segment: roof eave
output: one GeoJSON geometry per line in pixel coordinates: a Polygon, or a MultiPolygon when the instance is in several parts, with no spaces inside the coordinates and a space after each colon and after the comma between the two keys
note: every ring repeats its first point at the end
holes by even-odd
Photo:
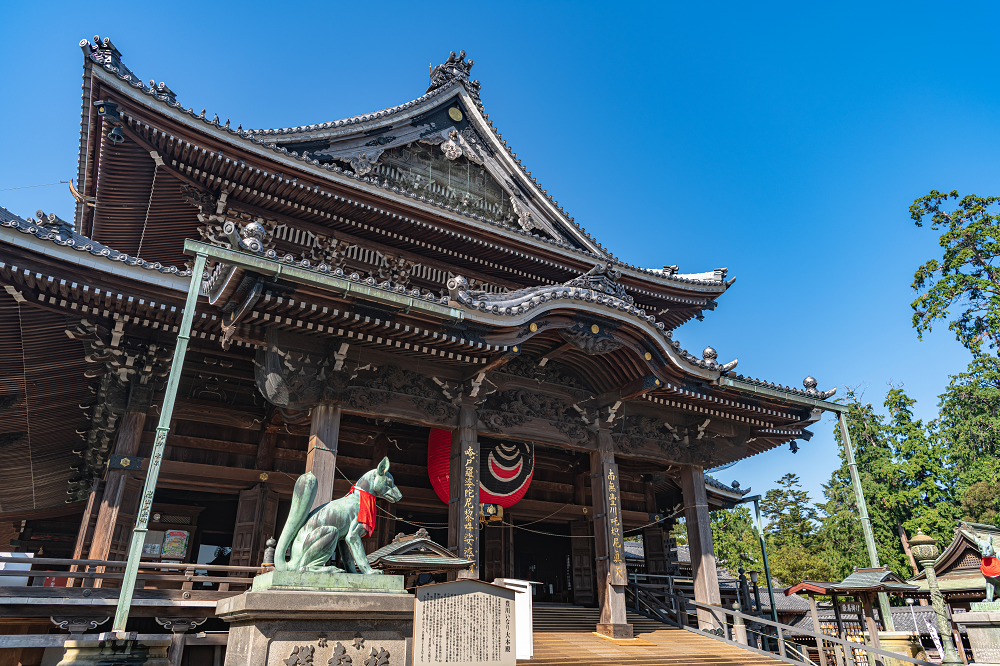
{"type": "MultiPolygon", "coordinates": [[[[366,179],[325,167],[266,144],[260,135],[245,131],[241,133],[228,126],[214,123],[148,92],[139,79],[134,79],[136,86],[130,85],[107,66],[99,65],[91,69],[92,75],[97,77],[105,84],[152,112],[165,114],[172,120],[194,131],[205,134],[215,140],[254,154],[263,159],[274,161],[285,167],[302,171],[324,180],[408,207],[415,208],[426,214],[445,218],[466,225],[475,219],[452,210],[448,207],[431,203],[373,184],[366,179]],[[144,94],[139,94],[139,86],[144,94]]],[[[719,296],[727,290],[733,281],[700,281],[708,284],[695,284],[690,281],[661,277],[613,259],[606,252],[577,249],[557,241],[535,236],[525,231],[491,224],[484,225],[473,222],[480,231],[501,236],[506,240],[529,244],[539,251],[552,252],[568,258],[593,264],[598,261],[612,261],[625,275],[660,288],[701,293],[705,295],[719,296]]],[[[463,86],[454,84],[457,94],[468,95],[463,86]]],[[[476,108],[474,115],[481,126],[486,124],[476,108]]],[[[537,185],[522,175],[522,180],[533,188],[537,185]]],[[[495,145],[499,145],[491,128],[488,133],[495,145]]],[[[507,154],[508,164],[516,164],[507,154]]],[[[388,121],[383,119],[383,123],[372,123],[371,128],[388,121]]],[[[356,132],[359,126],[352,126],[356,132]]]]}

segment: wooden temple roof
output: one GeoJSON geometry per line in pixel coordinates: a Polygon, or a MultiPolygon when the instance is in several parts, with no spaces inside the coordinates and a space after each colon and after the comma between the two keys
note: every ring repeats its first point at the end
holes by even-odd
{"type": "MultiPolygon", "coordinates": [[[[285,138],[317,137],[316,132],[386,137],[382,130],[397,120],[397,113],[381,112],[335,122],[339,130],[310,125],[315,130],[240,130],[182,107],[170,89],[146,85],[123,64],[111,42],[85,43],[84,129],[81,145],[77,227],[82,233],[127,252],[167,264],[182,262],[177,232],[196,233],[197,211],[185,203],[179,185],[185,184],[218,196],[226,189],[229,206],[275,221],[292,220],[303,234],[343,234],[377,252],[417,252],[425,262],[438,262],[499,287],[560,282],[589,269],[595,261],[610,261],[622,271],[622,284],[652,311],[662,311],[661,320],[672,329],[715,305],[715,299],[732,284],[724,269],[680,276],[672,269],[646,270],[620,262],[565,215],[530,178],[468,94],[468,77],[452,77],[431,93],[405,105],[404,116],[419,116],[431,106],[461,97],[464,117],[458,127],[475,121],[479,138],[493,143],[494,166],[494,172],[503,166],[508,194],[535,206],[536,222],[544,216],[562,238],[553,238],[537,229],[473,214],[372,176],[362,169],[341,168],[342,161],[323,162],[285,147],[285,138]],[[117,144],[105,139],[111,127],[102,121],[91,105],[102,99],[120,102],[124,131],[132,140],[117,144]]],[[[391,146],[417,137],[401,137],[391,146]]]]}
{"type": "MultiPolygon", "coordinates": [[[[168,368],[195,252],[208,253],[210,270],[204,282],[160,485],[166,488],[245,488],[259,476],[255,463],[265,433],[277,436],[272,483],[287,491],[304,464],[308,421],[299,405],[270,406],[261,394],[260,360],[275,350],[298,350],[287,363],[339,353],[352,374],[350,390],[379,391],[395,383],[395,398],[381,398],[380,415],[398,428],[391,436],[418,442],[429,427],[454,427],[454,401],[464,394],[480,401],[486,437],[531,439],[555,458],[552,481],[540,465],[536,492],[559,503],[574,487],[555,479],[593,448],[600,419],[611,424],[619,465],[631,479],[652,475],[657,493],[680,492],[668,473],[674,465],[697,464],[710,469],[812,435],[807,429],[831,403],[810,377],[803,391],[741,376],[710,347],[698,356],[683,350],[672,331],[707,308],[732,284],[723,270],[688,277],[624,265],[586,234],[526,172],[489,122],[463,58],[451,58],[426,95],[392,110],[320,125],[282,130],[241,130],[181,107],[171,89],[140,82],[108,40],[85,43],[84,114],[75,224],[43,213],[27,220],[0,209],[0,281],[10,298],[0,308],[0,335],[14,372],[0,379],[0,449],[19,452],[0,480],[0,514],[48,507],[84,496],[88,477],[105,466],[133,376],[168,368]],[[520,221],[490,219],[373,177],[353,151],[380,136],[387,151],[457,107],[464,139],[458,142],[447,125],[434,124],[443,141],[452,141],[494,180],[520,192],[520,221]],[[96,111],[98,99],[118,114],[114,123],[96,111]]],[[[426,467],[401,448],[392,465],[408,499],[434,507],[438,501],[426,484],[426,467]]],[[[373,431],[372,410],[345,405],[342,436],[364,452],[373,431]]],[[[641,485],[622,495],[627,519],[641,525],[641,485]]],[[[343,450],[337,463],[362,472],[371,460],[343,450]]],[[[717,483],[716,500],[723,505],[746,492],[717,483]]],[[[519,505],[546,516],[554,507],[530,497],[519,505]]],[[[152,410],[163,394],[153,381],[152,410]]]]}

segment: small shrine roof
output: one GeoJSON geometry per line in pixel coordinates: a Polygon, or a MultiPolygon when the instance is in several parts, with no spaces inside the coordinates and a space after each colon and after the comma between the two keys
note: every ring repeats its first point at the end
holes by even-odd
{"type": "Polygon", "coordinates": [[[373,552],[367,556],[369,564],[376,568],[394,571],[407,572],[436,573],[463,570],[472,565],[472,561],[458,557],[432,540],[425,528],[420,528],[414,535],[406,536],[400,532],[390,544],[373,552]]]}
{"type": "Polygon", "coordinates": [[[865,593],[883,592],[899,594],[916,591],[918,586],[909,584],[887,568],[857,568],[849,576],[839,583],[820,581],[803,581],[784,590],[786,595],[792,594],[802,591],[810,592],[827,596],[835,594],[848,596],[865,593]]]}

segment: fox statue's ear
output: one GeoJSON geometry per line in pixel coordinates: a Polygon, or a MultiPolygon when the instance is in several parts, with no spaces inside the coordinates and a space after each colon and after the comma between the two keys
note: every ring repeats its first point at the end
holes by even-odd
{"type": "Polygon", "coordinates": [[[390,464],[388,457],[384,457],[377,467],[377,471],[379,475],[384,476],[388,471],[390,464]]]}

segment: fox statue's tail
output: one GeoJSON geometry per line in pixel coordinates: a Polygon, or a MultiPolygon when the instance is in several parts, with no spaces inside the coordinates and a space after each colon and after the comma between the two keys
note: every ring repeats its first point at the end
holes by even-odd
{"type": "Polygon", "coordinates": [[[298,478],[294,486],[293,495],[289,514],[276,546],[275,555],[275,568],[278,572],[288,570],[285,555],[290,545],[310,514],[312,505],[316,495],[318,483],[315,475],[311,472],[306,472],[298,478]]]}

